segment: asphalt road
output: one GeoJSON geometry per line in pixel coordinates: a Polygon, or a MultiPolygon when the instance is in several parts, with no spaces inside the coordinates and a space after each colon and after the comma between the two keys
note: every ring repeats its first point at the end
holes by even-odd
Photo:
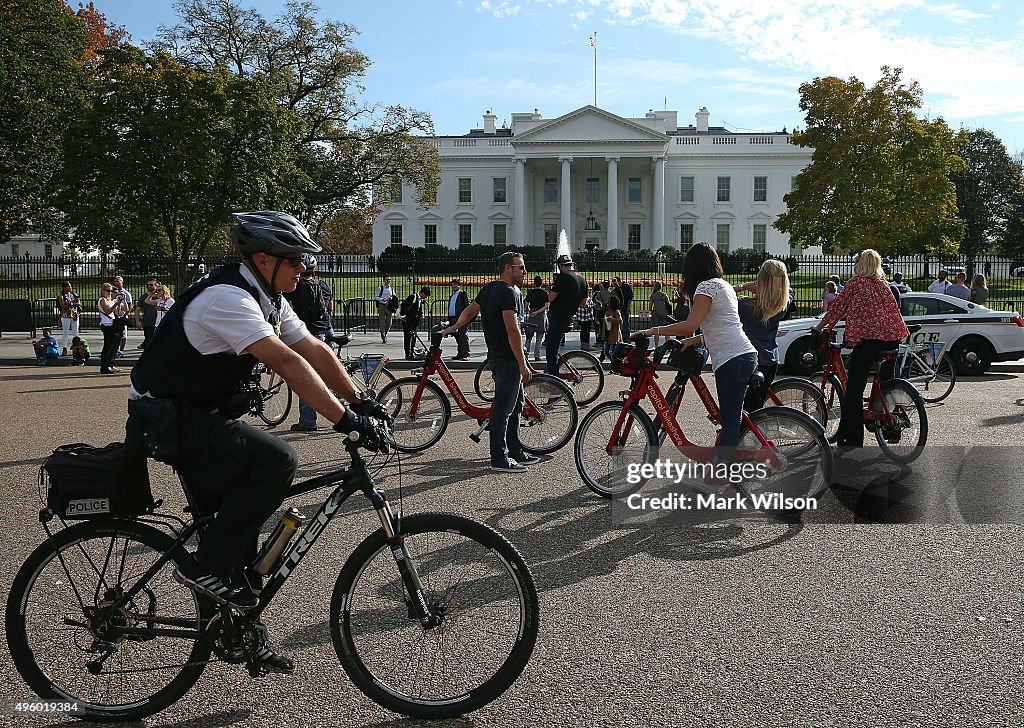
{"type": "MultiPolygon", "coordinates": [[[[750,518],[691,525],[663,519],[623,523],[613,519],[609,503],[590,494],[575,472],[571,444],[523,477],[495,475],[486,470],[486,445],[470,442],[471,422],[459,417],[435,449],[400,461],[405,511],[449,510],[483,520],[501,530],[521,550],[534,572],[541,595],[541,634],[525,675],[498,701],[452,725],[510,726],[535,725],[837,726],[1006,726],[1019,724],[1024,688],[1020,553],[1024,550],[1021,437],[1024,432],[1024,374],[1002,373],[959,383],[946,402],[928,407],[930,434],[926,457],[906,470],[881,461],[874,446],[837,469],[836,484],[801,524],[750,518]]],[[[326,620],[331,589],[349,552],[376,525],[373,514],[353,499],[265,614],[276,644],[299,663],[295,675],[252,681],[239,666],[212,665],[185,699],[146,722],[151,726],[420,725],[385,712],[350,685],[335,656],[326,620]]],[[[127,380],[69,368],[8,367],[0,369],[0,397],[6,412],[0,459],[7,494],[0,504],[0,591],[5,597],[18,566],[41,540],[36,482],[39,464],[57,443],[84,441],[100,444],[122,438],[127,380]]],[[[306,476],[334,466],[341,456],[336,435],[287,433],[296,413],[277,432],[296,446],[306,476]]],[[[0,701],[32,699],[0,641],[0,701]]],[[[153,465],[154,491],[173,505],[181,502],[171,470],[153,465]]],[[[62,721],[15,717],[0,711],[0,724],[59,725],[62,721]]],[[[392,464],[384,472],[390,498],[398,500],[399,469],[392,464]]],[[[604,397],[613,397],[626,381],[610,375],[604,397]]],[[[318,505],[312,493],[296,503],[310,514],[318,505]]],[[[683,422],[699,432],[706,427],[695,414],[683,422]]],[[[458,377],[471,390],[470,373],[458,377]]]]}

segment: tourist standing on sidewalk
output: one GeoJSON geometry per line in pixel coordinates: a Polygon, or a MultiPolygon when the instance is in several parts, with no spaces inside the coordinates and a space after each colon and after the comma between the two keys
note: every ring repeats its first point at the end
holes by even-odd
{"type": "Polygon", "coordinates": [[[122,276],[116,276],[112,279],[113,287],[113,292],[116,298],[120,298],[126,303],[126,307],[123,313],[118,316],[120,320],[121,333],[120,338],[115,356],[117,358],[123,358],[125,349],[127,342],[127,331],[129,324],[129,316],[133,309],[134,305],[132,294],[124,286],[124,281],[122,276]]]}
{"type": "MultiPolygon", "coordinates": [[[[282,293],[283,298],[289,302],[300,320],[304,323],[310,335],[324,343],[333,333],[331,316],[333,312],[333,294],[327,282],[314,278],[317,265],[316,257],[309,253],[303,253],[302,258],[303,270],[294,291],[282,293]]],[[[291,426],[292,431],[317,431],[317,414],[315,409],[300,397],[299,402],[299,421],[291,426]]]]}
{"type": "Polygon", "coordinates": [[[594,303],[594,319],[595,342],[600,349],[604,339],[604,317],[607,310],[609,301],[611,297],[607,289],[607,282],[603,283],[595,283],[591,297],[594,303]]]}
{"type": "Polygon", "coordinates": [[[127,317],[129,306],[123,294],[115,294],[114,287],[110,284],[104,284],[101,289],[101,296],[97,302],[97,309],[100,315],[100,327],[104,341],[100,359],[100,374],[116,374],[120,371],[112,366],[118,350],[127,317]]]}
{"type": "Polygon", "coordinates": [[[489,424],[490,460],[491,471],[509,473],[526,473],[529,465],[539,462],[539,458],[524,453],[519,437],[520,417],[525,401],[524,384],[529,384],[533,371],[527,366],[520,326],[515,288],[524,282],[526,267],[522,254],[511,252],[502,253],[497,262],[499,278],[481,288],[476,298],[463,312],[455,323],[440,332],[445,336],[466,325],[481,312],[483,331],[488,353],[486,358],[494,380],[494,393],[489,424]]]}
{"type": "Polygon", "coordinates": [[[593,349],[590,343],[590,335],[592,327],[594,323],[595,315],[594,303],[592,299],[589,295],[589,288],[588,294],[577,310],[576,317],[580,330],[580,345],[582,350],[589,351],[593,349]]]}
{"type": "Polygon", "coordinates": [[[573,270],[574,264],[571,256],[564,254],[555,259],[559,272],[548,295],[548,299],[550,303],[546,344],[546,371],[550,374],[557,376],[559,369],[558,357],[559,347],[566,332],[570,329],[573,317],[587,298],[588,289],[585,279],[573,270]]]}
{"type": "Polygon", "coordinates": [[[393,322],[393,317],[398,308],[398,298],[390,284],[390,277],[385,275],[374,296],[377,307],[379,320],[379,331],[383,343],[387,343],[387,337],[393,322]]]}
{"type": "Polygon", "coordinates": [[[135,328],[144,330],[144,338],[137,348],[144,351],[156,327],[157,315],[157,308],[152,296],[157,289],[159,285],[155,278],[146,282],[146,294],[134,308],[135,328]]]}
{"type": "Polygon", "coordinates": [[[419,294],[411,294],[401,303],[400,312],[403,327],[405,355],[407,360],[415,360],[415,339],[417,330],[422,318],[422,310],[431,294],[431,289],[425,286],[420,289],[419,294]]]}
{"type": "Polygon", "coordinates": [[[630,285],[619,277],[616,276],[612,278],[612,285],[613,289],[611,295],[619,298],[619,311],[622,318],[622,323],[621,325],[623,338],[628,340],[630,333],[630,316],[631,306],[634,296],[634,292],[630,285]]]}
{"type": "Polygon", "coordinates": [[[530,326],[527,330],[525,348],[528,352],[531,346],[531,341],[535,341],[534,346],[534,361],[540,361],[540,348],[548,323],[547,312],[549,308],[548,293],[543,287],[543,278],[536,275],[533,280],[534,284],[533,288],[529,289],[525,295],[525,300],[527,312],[526,321],[530,326]]]}
{"type": "MultiPolygon", "coordinates": [[[[662,291],[662,283],[657,280],[654,284],[650,299],[650,304],[651,324],[653,328],[667,324],[670,313],[670,304],[668,296],[662,291]]],[[[659,344],[659,337],[655,336],[653,342],[655,349],[659,344]]]]}
{"type": "Polygon", "coordinates": [[[610,301],[604,317],[604,342],[600,358],[601,362],[611,357],[614,347],[622,341],[621,332],[622,319],[619,308],[620,305],[618,297],[612,297],[610,301]]]}
{"type": "MultiPolygon", "coordinates": [[[[452,293],[449,300],[448,313],[448,321],[449,325],[453,324],[470,303],[467,293],[461,289],[461,280],[457,278],[451,281],[452,293]]],[[[454,332],[455,339],[457,344],[457,353],[454,358],[458,360],[468,359],[470,355],[467,331],[468,326],[463,326],[454,332]]]]}
{"type": "Polygon", "coordinates": [[[59,308],[62,328],[62,349],[61,356],[68,356],[69,335],[72,339],[79,335],[80,298],[74,291],[70,281],[63,281],[62,292],[56,300],[59,308]]]}

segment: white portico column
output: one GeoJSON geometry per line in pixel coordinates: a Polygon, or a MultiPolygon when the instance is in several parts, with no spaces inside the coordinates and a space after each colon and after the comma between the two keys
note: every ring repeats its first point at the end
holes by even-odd
{"type": "Polygon", "coordinates": [[[514,183],[513,228],[511,242],[520,245],[529,244],[527,237],[527,225],[525,209],[526,194],[525,189],[525,160],[521,157],[516,157],[514,161],[514,183]]]}
{"type": "Polygon", "coordinates": [[[617,167],[619,157],[607,157],[606,160],[608,164],[608,192],[607,197],[608,201],[607,234],[607,249],[617,249],[618,216],[617,167]]]}
{"type": "Polygon", "coordinates": [[[657,157],[652,159],[654,166],[654,186],[652,214],[653,218],[652,239],[651,249],[656,250],[666,244],[665,237],[665,157],[657,157]]]}
{"type": "Polygon", "coordinates": [[[561,229],[565,230],[570,246],[570,250],[574,247],[571,215],[570,194],[570,167],[573,157],[560,157],[561,167],[561,208],[560,217],[561,229]]]}

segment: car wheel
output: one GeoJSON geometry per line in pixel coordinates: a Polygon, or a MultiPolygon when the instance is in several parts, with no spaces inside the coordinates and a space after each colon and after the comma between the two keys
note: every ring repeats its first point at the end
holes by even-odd
{"type": "Polygon", "coordinates": [[[953,358],[958,374],[965,376],[977,376],[983,374],[988,368],[992,362],[994,354],[994,350],[989,342],[979,337],[972,336],[962,339],[955,344],[952,349],[953,358]]]}
{"type": "Polygon", "coordinates": [[[819,370],[819,362],[816,345],[813,337],[805,336],[793,342],[787,350],[786,359],[786,366],[793,373],[804,376],[810,376],[819,370]]]}

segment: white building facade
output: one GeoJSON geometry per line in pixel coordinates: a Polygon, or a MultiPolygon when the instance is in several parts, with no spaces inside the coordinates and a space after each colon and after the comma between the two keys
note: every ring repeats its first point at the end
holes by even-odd
{"type": "Polygon", "coordinates": [[[559,231],[565,229],[572,250],[599,249],[656,250],[665,245],[682,250],[703,239],[724,252],[748,247],[776,255],[800,254],[790,249],[788,237],[771,226],[786,208],[783,198],[792,188],[794,178],[811,162],[811,150],[794,145],[790,133],[735,133],[710,125],[706,107],[695,113],[695,124],[678,127],[676,111],[651,111],[643,118],[624,118],[590,105],[554,119],[543,119],[538,112],[513,114],[511,128],[496,128],[494,114],[484,114],[484,126],[464,136],[432,138],[440,156],[442,178],[434,207],[418,208],[414,190],[405,187],[382,211],[373,224],[373,251],[376,256],[393,243],[409,246],[482,244],[555,246],[559,231]]]}

